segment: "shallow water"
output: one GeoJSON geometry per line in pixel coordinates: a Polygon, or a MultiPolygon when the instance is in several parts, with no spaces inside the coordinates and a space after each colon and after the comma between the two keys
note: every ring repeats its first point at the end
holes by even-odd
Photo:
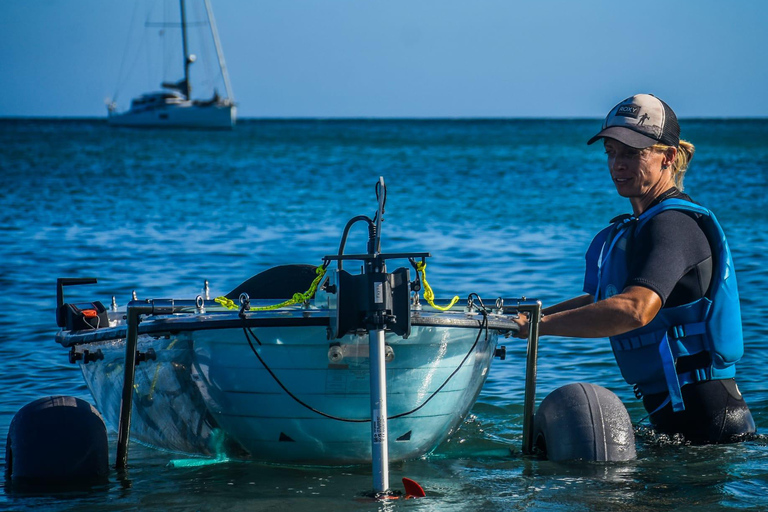
{"type": "MultiPolygon", "coordinates": [[[[55,343],[55,279],[64,276],[97,276],[100,281],[83,295],[107,302],[113,294],[124,305],[134,289],[140,298],[176,296],[194,298],[207,278],[215,295],[226,293],[252,274],[280,263],[319,263],[322,256],[336,252],[343,227],[352,216],[375,212],[374,183],[383,175],[389,188],[382,244],[386,251],[430,251],[429,280],[438,296],[537,297],[547,305],[580,293],[584,252],[592,235],[616,214],[629,210],[609,181],[602,151],[584,143],[600,125],[598,121],[511,120],[507,121],[259,121],[241,123],[234,132],[110,130],[102,121],[4,121],[0,121],[0,281],[4,314],[0,316],[0,353],[5,367],[0,375],[0,439],[5,439],[11,419],[21,406],[43,396],[61,394],[90,399],[78,369],[68,363],[66,351],[55,343]]],[[[128,474],[92,491],[46,496],[25,495],[0,489],[0,509],[83,510],[355,510],[402,509],[417,510],[555,510],[760,509],[768,486],[768,437],[730,446],[685,447],[638,427],[638,461],[620,464],[559,464],[521,457],[524,348],[520,340],[507,340],[508,360],[496,360],[480,398],[460,431],[429,456],[391,466],[393,487],[403,475],[419,481],[428,493],[427,499],[386,503],[366,502],[360,495],[371,487],[370,467],[306,468],[234,462],[194,468],[168,467],[178,456],[131,444],[128,474]]],[[[768,242],[768,121],[684,120],[683,137],[697,144],[697,154],[686,181],[687,193],[714,210],[729,236],[741,289],[746,352],[736,377],[762,433],[768,431],[768,391],[763,383],[768,355],[768,279],[763,269],[768,242]]],[[[541,339],[537,394],[539,400],[561,385],[579,380],[599,384],[617,392],[635,422],[646,414],[620,376],[606,340],[541,339]]],[[[347,252],[364,250],[365,232],[353,227],[347,252]]]]}

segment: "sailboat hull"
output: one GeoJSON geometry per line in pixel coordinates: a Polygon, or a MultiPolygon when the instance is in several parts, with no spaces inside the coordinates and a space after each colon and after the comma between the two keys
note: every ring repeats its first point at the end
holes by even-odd
{"type": "Polygon", "coordinates": [[[236,106],[231,104],[213,104],[201,105],[189,101],[180,103],[172,104],[153,109],[131,110],[121,113],[110,113],[108,117],[109,124],[114,126],[145,127],[203,128],[208,129],[232,129],[236,122],[236,106]]]}

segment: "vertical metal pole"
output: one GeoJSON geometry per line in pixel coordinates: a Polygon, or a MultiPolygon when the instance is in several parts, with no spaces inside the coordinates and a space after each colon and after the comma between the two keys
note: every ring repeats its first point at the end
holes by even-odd
{"type": "Polygon", "coordinates": [[[118,429],[118,435],[115,468],[124,470],[127,466],[127,449],[129,438],[135,375],[138,334],[139,315],[153,312],[152,305],[133,305],[129,304],[126,309],[127,313],[126,353],[125,358],[124,378],[118,429]]]}
{"type": "Polygon", "coordinates": [[[369,330],[370,384],[372,459],[374,492],[386,492],[389,488],[388,459],[387,416],[386,376],[385,355],[385,331],[381,329],[369,330]]]}
{"type": "Polygon", "coordinates": [[[531,454],[533,446],[533,426],[535,406],[537,362],[538,349],[539,327],[542,305],[540,301],[521,303],[517,309],[521,312],[525,312],[529,313],[529,330],[527,351],[525,385],[522,452],[525,454],[531,454]]]}

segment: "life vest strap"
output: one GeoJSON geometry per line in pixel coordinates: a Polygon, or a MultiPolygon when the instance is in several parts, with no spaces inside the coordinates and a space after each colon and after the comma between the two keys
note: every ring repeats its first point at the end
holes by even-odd
{"type": "MultiPolygon", "coordinates": [[[[681,388],[686,385],[698,382],[712,380],[713,373],[710,367],[696,369],[689,371],[678,373],[675,366],[675,360],[673,356],[667,335],[665,335],[659,346],[659,353],[661,358],[670,401],[675,412],[684,411],[685,407],[682,396],[681,388]]],[[[666,404],[667,400],[662,406],[666,404]]]]}
{"type": "Polygon", "coordinates": [[[706,322],[696,322],[682,325],[676,325],[669,328],[668,334],[671,338],[676,340],[685,338],[685,337],[697,335],[701,335],[706,333],[706,322]]]}
{"type": "MultiPolygon", "coordinates": [[[[655,331],[633,336],[622,337],[618,336],[612,338],[612,342],[617,350],[633,350],[653,344],[657,343],[659,332],[655,331]]],[[[687,337],[706,334],[706,323],[702,322],[694,322],[692,323],[677,325],[668,328],[665,334],[666,338],[673,341],[681,340],[687,337]]],[[[688,354],[678,354],[681,355],[691,355],[705,349],[703,345],[694,344],[686,347],[688,354]]]]}
{"type": "Polygon", "coordinates": [[[670,401],[675,412],[683,411],[685,408],[682,397],[681,388],[678,375],[676,371],[675,362],[671,349],[667,335],[665,334],[659,345],[659,352],[661,359],[670,401]]]}

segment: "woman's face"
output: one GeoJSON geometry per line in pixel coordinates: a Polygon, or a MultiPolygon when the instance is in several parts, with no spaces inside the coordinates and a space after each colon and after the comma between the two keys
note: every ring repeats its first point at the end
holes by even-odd
{"type": "Polygon", "coordinates": [[[671,173],[668,169],[661,170],[666,157],[664,153],[657,152],[649,148],[643,149],[633,148],[613,139],[605,138],[604,145],[611,177],[618,193],[623,197],[652,200],[672,186],[671,173]]]}

